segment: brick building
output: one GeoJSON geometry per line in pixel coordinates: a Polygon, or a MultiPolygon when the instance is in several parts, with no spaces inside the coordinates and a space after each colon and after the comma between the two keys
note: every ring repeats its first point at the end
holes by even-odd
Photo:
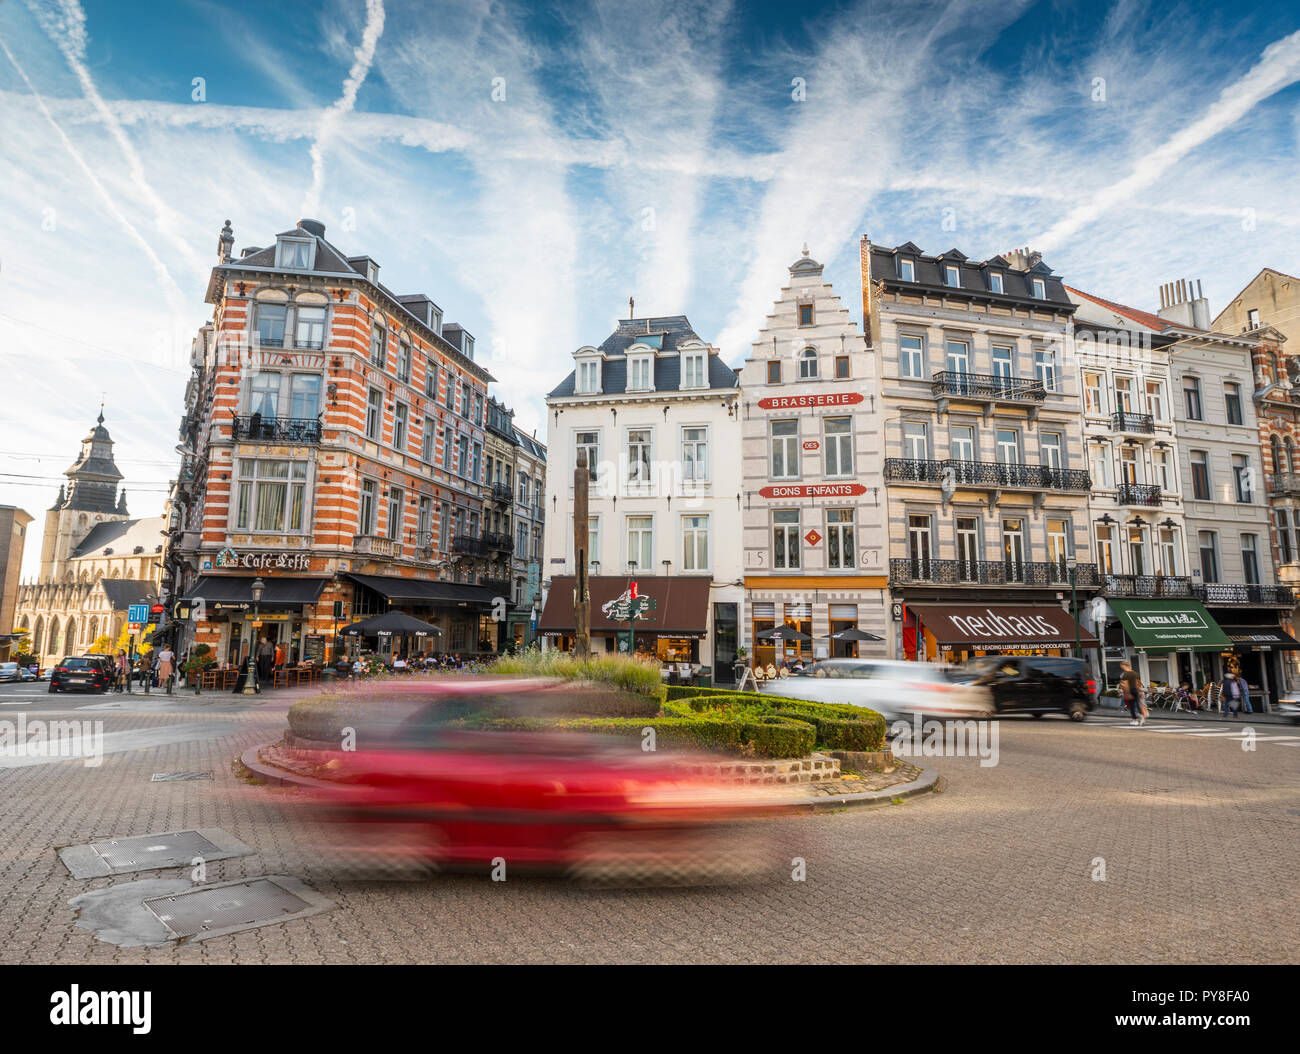
{"type": "MultiPolygon", "coordinates": [[[[485,412],[490,374],[474,361],[473,337],[460,326],[443,322],[441,309],[425,295],[397,295],[379,282],[379,263],[367,256],[347,256],[327,240],[321,223],[303,219],[268,246],[246,248],[236,259],[230,223],[222,231],[207,296],[214,318],[196,337],[181,433],[183,460],[174,496],[166,587],[170,596],[198,599],[197,619],[179,632],[182,649],[194,640],[211,644],[222,661],[239,661],[257,632],[283,645],[289,660],[333,658],[336,628],[394,608],[437,625],[435,638],[410,641],[411,650],[474,652],[494,645],[489,567],[483,548],[485,412]],[[259,578],[264,586],[254,627],[253,586],[259,578]]],[[[377,639],[362,643],[388,654],[399,642],[377,639]]]]}

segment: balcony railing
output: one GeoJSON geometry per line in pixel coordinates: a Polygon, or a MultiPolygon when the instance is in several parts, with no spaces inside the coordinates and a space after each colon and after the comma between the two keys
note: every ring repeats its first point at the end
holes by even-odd
{"type": "Polygon", "coordinates": [[[485,547],[481,538],[475,535],[457,534],[452,537],[452,551],[458,554],[474,556],[484,555],[485,547]]]}
{"type": "MultiPolygon", "coordinates": [[[[1065,586],[1070,584],[1069,567],[1062,561],[1037,562],[1008,560],[991,561],[913,558],[890,559],[890,584],[988,585],[1065,586]]],[[[1079,588],[1092,588],[1099,584],[1095,564],[1081,563],[1076,566],[1075,585],[1079,588]]]]}
{"type": "Polygon", "coordinates": [[[1037,402],[1045,401],[1046,391],[1042,381],[994,375],[986,375],[946,370],[934,373],[932,379],[932,391],[935,396],[959,397],[980,401],[1037,402]]]}
{"type": "Polygon", "coordinates": [[[1273,473],[1270,485],[1270,493],[1277,495],[1300,495],[1300,475],[1289,473],[1273,473]]]}
{"type": "Polygon", "coordinates": [[[319,419],[283,418],[279,417],[271,418],[253,414],[234,417],[233,438],[257,441],[308,444],[318,444],[321,439],[321,423],[319,419]]]}
{"type": "Polygon", "coordinates": [[[393,558],[401,557],[403,553],[403,546],[401,542],[387,537],[372,535],[359,535],[354,538],[354,551],[359,554],[393,558]]]}
{"type": "Polygon", "coordinates": [[[1111,426],[1113,431],[1140,434],[1154,434],[1155,428],[1154,419],[1151,414],[1136,413],[1125,411],[1117,411],[1111,414],[1111,426]]]}
{"type": "Polygon", "coordinates": [[[887,482],[919,482],[958,486],[997,487],[1061,491],[1087,491],[1092,484],[1087,470],[1059,468],[1050,466],[950,460],[931,460],[900,458],[886,458],[884,476],[887,482]]]}
{"type": "Polygon", "coordinates": [[[496,532],[484,532],[482,536],[483,547],[489,551],[508,553],[513,553],[514,543],[510,535],[496,532]]]}
{"type": "Polygon", "coordinates": [[[490,591],[494,597],[498,596],[503,597],[509,600],[512,598],[512,582],[508,579],[484,579],[479,582],[480,586],[490,591]]]}
{"type": "Polygon", "coordinates": [[[1183,576],[1149,575],[1103,575],[1104,592],[1107,596],[1120,598],[1129,597],[1145,598],[1158,597],[1185,598],[1194,596],[1194,587],[1190,578],[1183,576]]]}
{"type": "Polygon", "coordinates": [[[503,483],[495,482],[491,486],[490,495],[491,499],[497,502],[508,503],[512,501],[513,495],[510,486],[503,483]]]}
{"type": "Polygon", "coordinates": [[[1158,506],[1162,504],[1163,499],[1160,487],[1153,484],[1142,484],[1127,482],[1121,482],[1117,488],[1117,500],[1120,505],[1158,506]]]}
{"type": "Polygon", "coordinates": [[[1244,604],[1284,607],[1293,606],[1295,601],[1293,589],[1278,585],[1251,585],[1216,583],[1201,583],[1193,586],[1193,595],[1205,603],[1213,605],[1244,604]]]}
{"type": "Polygon", "coordinates": [[[274,348],[283,348],[285,341],[283,335],[277,337],[265,336],[258,334],[255,342],[257,347],[274,348]]]}

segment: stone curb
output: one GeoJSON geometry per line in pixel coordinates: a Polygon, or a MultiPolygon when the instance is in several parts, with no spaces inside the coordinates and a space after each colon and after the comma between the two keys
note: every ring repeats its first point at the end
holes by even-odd
{"type": "Polygon", "coordinates": [[[326,789],[336,787],[335,783],[293,773],[273,767],[261,761],[258,755],[261,749],[278,746],[279,740],[252,747],[239,756],[239,763],[254,776],[272,786],[287,787],[299,787],[307,789],[326,789]]]}

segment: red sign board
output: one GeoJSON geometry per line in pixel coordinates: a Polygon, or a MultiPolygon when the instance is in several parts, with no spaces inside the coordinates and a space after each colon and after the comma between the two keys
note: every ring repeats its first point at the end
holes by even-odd
{"type": "Polygon", "coordinates": [[[153,604],[150,609],[152,614],[161,614],[166,610],[162,604],[153,604]]]}
{"type": "Polygon", "coordinates": [[[863,401],[863,395],[857,392],[828,392],[811,394],[764,398],[758,401],[758,406],[763,409],[791,409],[844,406],[856,404],[863,401]]]}
{"type": "Polygon", "coordinates": [[[803,449],[807,451],[813,451],[818,449],[820,444],[818,440],[805,440],[802,445],[803,449]]]}
{"type": "Polygon", "coordinates": [[[766,498],[806,498],[829,497],[850,497],[865,494],[867,489],[864,485],[853,483],[828,483],[826,484],[796,484],[767,486],[759,489],[759,494],[766,498]]]}
{"type": "Polygon", "coordinates": [[[822,538],[815,528],[809,531],[804,537],[804,539],[809,546],[816,546],[822,538]]]}

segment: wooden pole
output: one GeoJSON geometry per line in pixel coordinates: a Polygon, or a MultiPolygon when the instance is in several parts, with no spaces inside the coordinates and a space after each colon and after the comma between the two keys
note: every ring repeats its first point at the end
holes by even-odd
{"type": "Polygon", "coordinates": [[[590,476],[587,451],[579,448],[574,476],[574,542],[575,564],[574,606],[575,622],[575,653],[579,661],[591,657],[590,626],[590,596],[588,579],[589,545],[589,488],[590,476]]]}

